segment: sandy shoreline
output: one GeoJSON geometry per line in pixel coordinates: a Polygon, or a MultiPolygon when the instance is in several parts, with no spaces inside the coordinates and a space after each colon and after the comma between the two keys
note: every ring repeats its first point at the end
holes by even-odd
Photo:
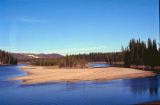
{"type": "Polygon", "coordinates": [[[55,69],[51,67],[33,66],[24,66],[20,68],[28,73],[28,75],[14,78],[10,79],[13,80],[22,80],[24,84],[34,84],[39,83],[56,82],[69,82],[86,81],[107,81],[117,79],[138,78],[141,77],[151,76],[155,75],[153,72],[149,71],[145,71],[128,68],[113,67],[103,68],[93,68],[79,69],[75,69],[55,68],[55,69]]]}

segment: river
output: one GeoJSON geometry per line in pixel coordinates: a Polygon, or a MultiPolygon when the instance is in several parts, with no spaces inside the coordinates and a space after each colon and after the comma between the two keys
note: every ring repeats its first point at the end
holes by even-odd
{"type": "Polygon", "coordinates": [[[27,85],[23,85],[21,81],[12,81],[8,79],[12,77],[27,75],[26,74],[26,73],[20,70],[19,67],[20,65],[16,66],[0,66],[0,105],[116,105],[135,104],[139,103],[155,101],[156,100],[160,100],[160,90],[159,92],[160,84],[160,76],[147,77],[143,78],[133,79],[122,79],[114,80],[107,82],[100,82],[88,81],[84,82],[68,83],[67,82],[63,83],[49,83],[41,84],[27,85]]]}

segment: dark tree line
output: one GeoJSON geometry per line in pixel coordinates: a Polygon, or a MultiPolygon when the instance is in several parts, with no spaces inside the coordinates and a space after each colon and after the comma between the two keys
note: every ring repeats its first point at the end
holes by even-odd
{"type": "Polygon", "coordinates": [[[13,57],[10,53],[2,50],[0,50],[0,65],[9,64],[17,64],[17,59],[13,57]]]}
{"type": "Polygon", "coordinates": [[[74,67],[78,67],[82,68],[86,67],[87,62],[84,60],[80,58],[78,58],[74,56],[68,56],[67,54],[67,56],[59,58],[45,59],[33,59],[31,62],[32,65],[48,66],[52,66],[67,67],[71,67],[69,68],[74,67]]]}
{"type": "Polygon", "coordinates": [[[119,52],[114,52],[116,53],[95,53],[85,54],[71,55],[67,55],[63,57],[59,58],[51,59],[38,59],[32,60],[31,64],[36,65],[47,66],[58,65],[60,67],[79,67],[83,68],[86,67],[87,63],[90,62],[105,62],[109,63],[116,62],[123,62],[123,53],[119,52]]]}
{"type": "Polygon", "coordinates": [[[131,41],[130,39],[129,45],[125,48],[123,48],[124,57],[124,61],[126,66],[135,65],[144,65],[153,67],[158,66],[160,66],[160,48],[158,47],[157,46],[156,40],[154,40],[148,39],[147,43],[146,44],[143,40],[142,42],[139,38],[138,40],[132,39],[131,41]]]}
{"type": "Polygon", "coordinates": [[[105,62],[109,63],[116,62],[123,62],[123,53],[119,52],[114,52],[110,53],[96,53],[84,54],[72,55],[70,56],[75,56],[75,57],[83,59],[87,61],[88,62],[105,62]]]}

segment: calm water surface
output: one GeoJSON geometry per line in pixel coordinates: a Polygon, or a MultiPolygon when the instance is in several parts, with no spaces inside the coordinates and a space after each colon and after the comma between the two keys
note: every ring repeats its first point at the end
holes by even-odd
{"type": "Polygon", "coordinates": [[[111,66],[110,64],[102,63],[88,63],[89,67],[98,68],[98,67],[103,68],[111,66]]]}
{"type": "Polygon", "coordinates": [[[160,77],[158,76],[150,77],[146,78],[132,79],[128,79],[122,80],[124,79],[115,80],[108,82],[96,82],[90,81],[86,82],[68,83],[53,83],[43,84],[27,85],[23,85],[22,86],[21,81],[11,81],[7,80],[11,77],[14,77],[22,75],[26,75],[26,73],[22,71],[16,66],[2,66],[4,67],[0,67],[0,105],[116,105],[134,104],[152,101],[160,99],[160,90],[159,92],[160,84],[160,77]]]}

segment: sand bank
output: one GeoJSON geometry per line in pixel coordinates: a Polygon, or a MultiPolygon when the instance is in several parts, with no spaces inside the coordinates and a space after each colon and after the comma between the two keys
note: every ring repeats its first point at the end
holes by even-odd
{"type": "Polygon", "coordinates": [[[153,72],[149,71],[138,70],[129,68],[114,67],[102,68],[94,68],[76,69],[56,68],[49,67],[35,66],[24,66],[20,68],[28,73],[28,75],[20,77],[14,78],[11,80],[22,80],[24,84],[32,84],[39,83],[56,82],[69,82],[86,81],[105,81],[117,79],[135,78],[150,76],[156,75],[153,72]]]}

